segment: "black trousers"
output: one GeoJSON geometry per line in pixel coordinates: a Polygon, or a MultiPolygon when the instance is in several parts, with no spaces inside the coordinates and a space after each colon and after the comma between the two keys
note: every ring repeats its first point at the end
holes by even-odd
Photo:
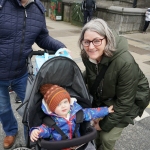
{"type": "Polygon", "coordinates": [[[144,28],[143,27],[143,32],[146,32],[147,27],[148,28],[150,21],[145,21],[144,28]]]}
{"type": "Polygon", "coordinates": [[[84,25],[89,21],[92,19],[93,11],[91,10],[85,10],[84,13],[84,23],[83,21],[84,25]]]}

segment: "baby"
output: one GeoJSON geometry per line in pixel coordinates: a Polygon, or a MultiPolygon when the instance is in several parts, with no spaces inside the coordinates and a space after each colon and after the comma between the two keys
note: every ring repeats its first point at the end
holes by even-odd
{"type": "MultiPolygon", "coordinates": [[[[68,139],[72,139],[73,137],[72,133],[73,133],[75,129],[76,119],[76,113],[80,110],[82,109],[83,111],[83,120],[86,121],[91,121],[91,120],[103,117],[109,114],[114,112],[113,107],[113,106],[108,107],[88,108],[84,108],[84,109],[78,104],[76,99],[74,98],[70,98],[70,96],[68,92],[63,88],[57,85],[47,84],[45,84],[41,86],[40,91],[43,95],[44,97],[42,101],[42,110],[48,115],[55,121],[57,126],[68,136],[68,139]]],[[[31,128],[30,133],[30,138],[32,142],[37,141],[39,137],[40,138],[49,138],[55,140],[55,141],[62,140],[62,138],[60,134],[52,128],[50,128],[47,126],[43,124],[40,126],[31,128]]],[[[78,133],[80,135],[79,130],[78,133]]]]}

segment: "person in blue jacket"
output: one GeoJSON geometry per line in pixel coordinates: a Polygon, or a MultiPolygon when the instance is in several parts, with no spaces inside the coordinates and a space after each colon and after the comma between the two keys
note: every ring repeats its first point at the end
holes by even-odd
{"type": "MultiPolygon", "coordinates": [[[[57,85],[49,84],[45,84],[41,86],[40,91],[44,96],[41,107],[44,113],[52,117],[52,118],[56,123],[57,126],[67,135],[68,139],[72,139],[73,137],[72,133],[74,133],[76,121],[76,114],[79,110],[83,109],[83,120],[86,121],[92,121],[90,120],[101,118],[109,114],[114,112],[112,104],[110,107],[86,108],[84,108],[84,109],[78,104],[76,99],[74,98],[70,98],[70,96],[68,92],[63,88],[57,85]]],[[[51,128],[50,128],[44,124],[40,125],[42,126],[34,127],[30,128],[30,138],[32,142],[37,141],[39,137],[40,138],[46,138],[53,137],[53,140],[57,141],[62,140],[62,136],[55,130],[51,128]]],[[[78,135],[80,135],[79,131],[78,130],[78,135]]]]}
{"type": "Polygon", "coordinates": [[[50,36],[46,27],[45,16],[45,9],[40,0],[0,0],[0,72],[0,121],[2,125],[4,131],[6,135],[3,142],[3,148],[10,148],[14,143],[18,129],[18,124],[12,110],[10,100],[8,88],[11,84],[12,89],[14,90],[21,100],[23,102],[25,95],[27,79],[28,75],[27,70],[27,65],[26,60],[28,56],[32,51],[32,45],[35,43],[43,49],[51,50],[55,51],[61,48],[65,48],[66,46],[64,44],[50,36]]]}
{"type": "Polygon", "coordinates": [[[83,12],[84,17],[83,24],[84,25],[89,21],[92,19],[93,13],[95,10],[96,12],[96,4],[95,0],[83,0],[81,4],[81,9],[83,12]]]}

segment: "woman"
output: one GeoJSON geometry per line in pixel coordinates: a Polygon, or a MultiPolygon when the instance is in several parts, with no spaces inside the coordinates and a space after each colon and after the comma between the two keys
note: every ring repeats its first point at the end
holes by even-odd
{"type": "Polygon", "coordinates": [[[117,35],[117,33],[111,31],[104,20],[100,19],[95,19],[88,22],[83,28],[79,40],[79,44],[81,51],[81,57],[86,69],[86,83],[93,98],[93,107],[106,106],[114,105],[114,113],[107,116],[102,120],[98,121],[97,119],[95,122],[95,127],[98,131],[98,136],[96,140],[96,145],[98,150],[102,146],[103,150],[113,150],[115,145],[116,140],[120,137],[123,129],[129,124],[133,124],[133,119],[138,116],[141,116],[145,108],[149,102],[149,85],[147,80],[132,56],[128,50],[128,45],[127,40],[123,37],[117,35]],[[93,85],[97,75],[102,72],[104,65],[107,69],[103,78],[98,85],[93,93],[93,85]]]}

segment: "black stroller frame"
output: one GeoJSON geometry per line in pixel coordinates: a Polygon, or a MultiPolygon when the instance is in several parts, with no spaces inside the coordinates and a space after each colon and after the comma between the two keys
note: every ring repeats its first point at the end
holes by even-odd
{"type": "MultiPolygon", "coordinates": [[[[29,74],[28,81],[24,103],[18,108],[18,111],[22,111],[23,119],[22,121],[24,125],[28,127],[28,130],[32,127],[41,125],[43,122],[43,120],[46,116],[42,110],[41,108],[42,98],[43,98],[39,91],[40,86],[47,83],[56,84],[57,84],[63,87],[70,93],[71,97],[75,97],[77,98],[77,102],[84,108],[89,107],[91,107],[92,99],[88,92],[85,84],[83,78],[82,74],[79,68],[75,62],[69,58],[61,56],[54,57],[46,61],[39,70],[36,76],[33,75],[33,68],[31,64],[31,57],[34,55],[43,55],[45,51],[35,51],[37,52],[32,52],[28,59],[29,74]]],[[[63,140],[59,141],[48,141],[44,139],[42,139],[38,141],[39,145],[36,145],[36,150],[40,150],[42,148],[49,150],[50,149],[56,150],[60,150],[62,149],[76,146],[85,144],[84,145],[77,149],[80,150],[84,150],[86,147],[88,145],[83,143],[87,143],[95,139],[97,133],[95,129],[90,125],[90,122],[83,121],[80,125],[80,128],[81,136],[76,138],[63,140]]],[[[29,135],[29,131],[28,133],[27,140],[27,144],[26,144],[28,148],[31,148],[32,146],[29,135]]]]}

